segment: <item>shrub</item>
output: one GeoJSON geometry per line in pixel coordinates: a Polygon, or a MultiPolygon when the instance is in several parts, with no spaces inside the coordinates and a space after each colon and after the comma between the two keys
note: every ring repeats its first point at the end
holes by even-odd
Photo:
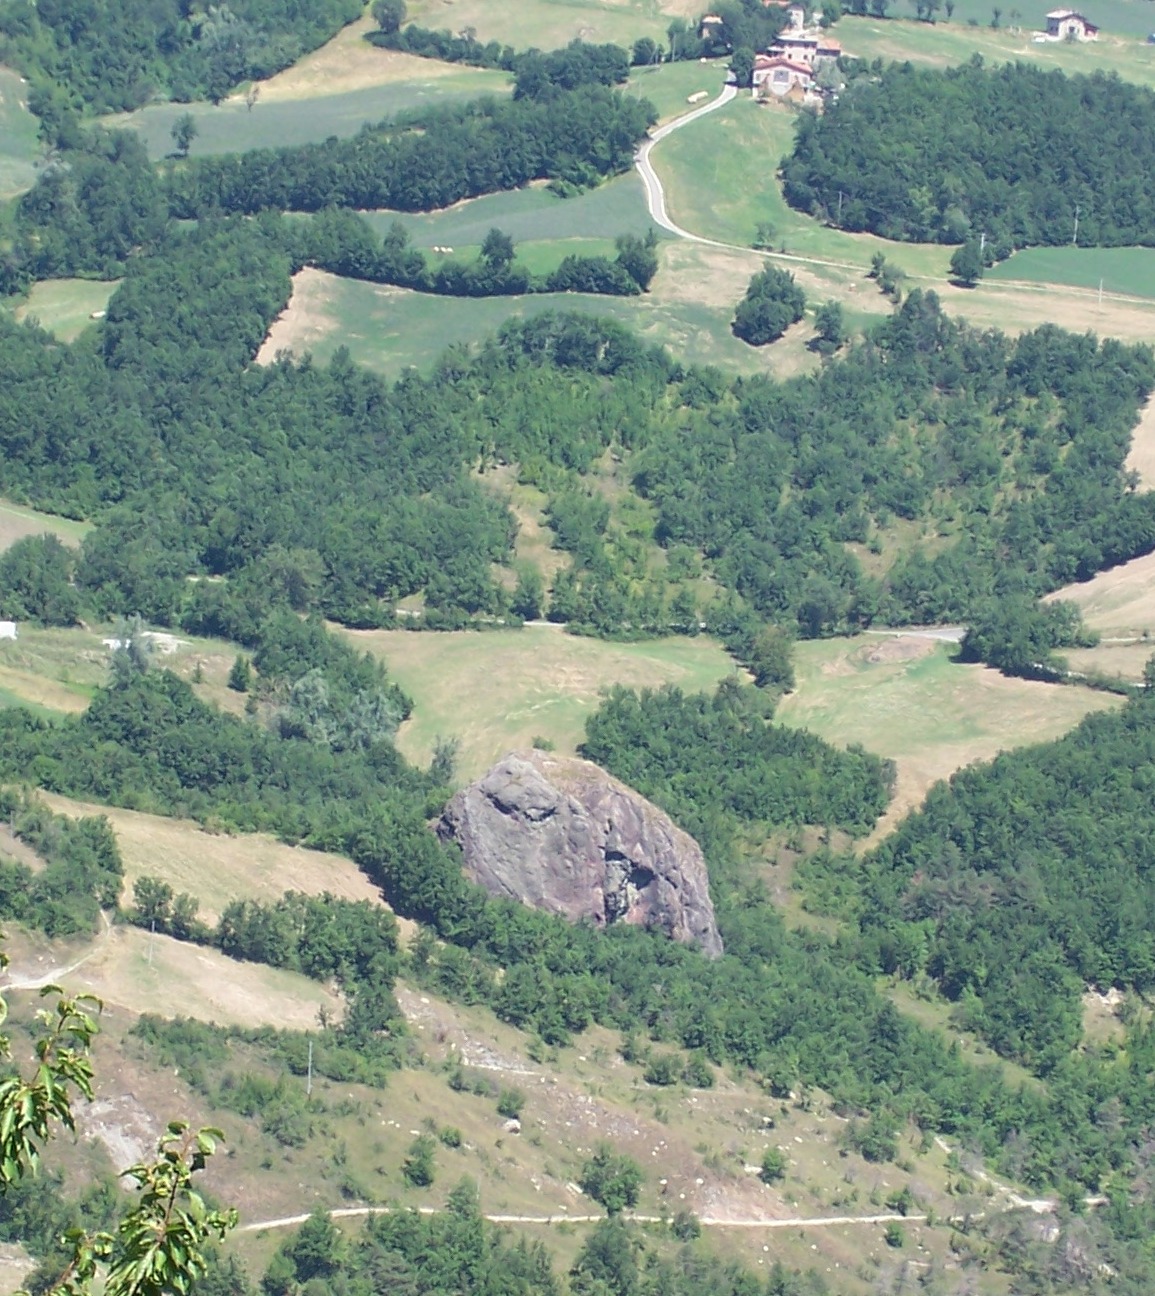
{"type": "Polygon", "coordinates": [[[583,1165],[579,1185],[585,1193],[604,1207],[611,1217],[636,1204],[644,1178],[640,1168],[629,1156],[614,1154],[607,1144],[602,1144],[591,1158],[583,1165]]]}

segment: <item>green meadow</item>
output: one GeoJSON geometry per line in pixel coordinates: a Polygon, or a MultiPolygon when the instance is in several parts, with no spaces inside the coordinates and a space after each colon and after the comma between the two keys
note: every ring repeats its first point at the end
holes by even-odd
{"type": "Polygon", "coordinates": [[[544,738],[560,751],[573,753],[584,736],[585,718],[598,706],[602,690],[618,683],[639,688],[675,684],[687,692],[711,690],[736,667],[719,643],[709,638],[668,638],[627,645],[571,636],[555,626],[528,626],[520,630],[428,634],[405,631],[345,631],[358,648],[384,657],[394,679],[415,699],[414,716],[402,726],[397,743],[407,757],[426,765],[439,735],[460,738],[459,778],[475,778],[507,750],[531,746],[535,738],[544,738]]]}
{"type": "Polygon", "coordinates": [[[42,280],[32,286],[26,298],[15,310],[17,320],[33,319],[63,342],[71,342],[86,328],[92,324],[92,314],[104,310],[119,281],[99,281],[75,279],[42,280]]]}
{"type": "MultiPolygon", "coordinates": [[[[1002,28],[989,28],[990,6],[981,24],[973,27],[958,22],[961,4],[952,22],[923,23],[901,17],[884,20],[843,16],[835,31],[847,54],[870,60],[899,61],[907,60],[942,67],[961,65],[977,54],[989,64],[1022,60],[1070,73],[1116,72],[1122,79],[1155,86],[1155,46],[1147,44],[1142,35],[1102,33],[1098,41],[1083,43],[1033,41],[1031,30],[1008,31],[1009,11],[1004,9],[1002,28]]],[[[1142,0],[1150,30],[1155,30],[1155,8],[1142,0]]],[[[1095,6],[1087,16],[1105,23],[1106,19],[1095,6]]],[[[974,0],[975,8],[981,7],[981,0],[974,0]]],[[[1138,0],[1130,0],[1138,12],[1138,0]]]]}
{"type": "Polygon", "coordinates": [[[241,99],[229,99],[216,106],[207,103],[151,105],[136,112],[103,119],[105,125],[137,130],[154,160],[172,152],[172,127],[178,118],[190,112],[197,124],[197,134],[189,153],[194,156],[321,142],[331,137],[348,137],[356,134],[365,123],[376,123],[403,112],[475,98],[482,94],[508,94],[509,78],[503,73],[461,67],[452,74],[398,81],[327,96],[257,101],[250,111],[241,99]]]}
{"type": "MultiPolygon", "coordinates": [[[[1080,10],[1102,29],[1101,37],[1112,34],[1145,36],[1155,28],[1155,17],[1149,0],[1092,0],[1080,10]]],[[[999,3],[1001,28],[1018,27],[1026,31],[1041,31],[1045,29],[1047,12],[1057,6],[1042,0],[1029,4],[1017,0],[1017,4],[999,3]]],[[[964,25],[973,20],[985,27],[989,26],[993,13],[993,0],[956,0],[951,22],[964,25]]],[[[913,8],[910,4],[896,5],[893,11],[896,16],[906,17],[913,8]]],[[[939,16],[945,17],[944,11],[940,9],[939,16]]]]}
{"type": "Polygon", "coordinates": [[[665,139],[654,148],[651,159],[666,189],[668,211],[675,221],[693,233],[744,247],[751,246],[762,223],[772,226],[774,248],[798,256],[826,260],[851,268],[867,268],[877,250],[911,274],[946,277],[951,249],[936,245],[898,244],[869,235],[852,234],[824,226],[816,220],[791,209],[784,200],[776,173],[779,163],[793,146],[795,111],[785,105],[760,105],[747,96],[740,96],[730,104],[665,139]]]}
{"type": "Polygon", "coordinates": [[[498,227],[519,243],[524,241],[609,240],[625,232],[644,236],[652,229],[661,233],[648,216],[641,179],[633,171],[579,195],[564,200],[540,184],[465,201],[440,211],[422,214],[385,211],[366,213],[366,219],[380,235],[396,220],[408,230],[412,242],[419,247],[452,246],[458,254],[464,249],[480,245],[491,228],[498,227]]]}
{"type": "Polygon", "coordinates": [[[727,67],[727,59],[716,59],[704,64],[696,61],[669,63],[633,68],[627,87],[628,90],[651,102],[663,122],[689,111],[697,105],[688,102],[690,96],[706,92],[711,99],[723,88],[727,67]]]}
{"type": "Polygon", "coordinates": [[[0,66],[0,200],[9,199],[31,187],[35,179],[34,163],[39,153],[37,121],[25,107],[26,86],[18,74],[0,66]]]}
{"type": "Polygon", "coordinates": [[[725,304],[709,305],[693,300],[665,300],[653,294],[635,298],[617,298],[575,293],[473,299],[438,296],[325,275],[299,305],[301,330],[295,331],[295,306],[291,306],[283,324],[274,326],[266,347],[269,359],[281,346],[326,362],[339,347],[346,347],[354,360],[393,378],[408,366],[429,369],[448,346],[470,345],[498,331],[508,320],[530,318],[547,311],[577,311],[612,318],[636,331],[645,341],[670,347],[686,361],[723,366],[735,372],[754,373],[775,369],[780,355],[774,348],[752,348],[732,336],[729,326],[740,290],[725,304]]]}
{"type": "Polygon", "coordinates": [[[1015,280],[1060,284],[1097,291],[1101,282],[1104,293],[1155,298],[1155,248],[1093,248],[1059,247],[1024,249],[986,272],[986,277],[993,280],[1015,280]]]}

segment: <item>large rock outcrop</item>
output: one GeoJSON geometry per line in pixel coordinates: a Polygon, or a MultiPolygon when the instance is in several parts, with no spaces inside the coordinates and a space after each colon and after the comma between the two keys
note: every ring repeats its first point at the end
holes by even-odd
{"type": "Polygon", "coordinates": [[[438,835],[461,844],[467,874],[493,895],[509,897],[574,921],[591,920],[600,927],[619,921],[658,928],[677,941],[696,944],[712,958],[722,954],[702,853],[697,843],[656,806],[588,761],[535,751],[511,753],[449,802],[437,826],[438,835]]]}

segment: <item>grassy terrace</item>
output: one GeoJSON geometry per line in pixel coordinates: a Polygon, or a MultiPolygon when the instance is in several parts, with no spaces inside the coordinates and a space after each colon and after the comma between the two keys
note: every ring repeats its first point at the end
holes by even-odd
{"type": "Polygon", "coordinates": [[[26,87],[18,74],[0,66],[0,201],[12,198],[32,186],[35,178],[34,162],[39,153],[38,134],[36,119],[29,113],[25,105],[26,87]]]}

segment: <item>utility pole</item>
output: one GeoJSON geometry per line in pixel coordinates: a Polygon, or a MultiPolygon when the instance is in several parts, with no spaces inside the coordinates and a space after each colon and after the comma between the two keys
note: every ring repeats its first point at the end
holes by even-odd
{"type": "Polygon", "coordinates": [[[311,1096],[313,1065],[313,1043],[310,1039],[308,1046],[307,1088],[306,1090],[307,1096],[311,1096]]]}
{"type": "Polygon", "coordinates": [[[980,234],[980,255],[985,255],[985,242],[986,236],[985,231],[980,234]]]}
{"type": "Polygon", "coordinates": [[[1078,225],[1079,223],[1080,208],[1078,204],[1076,204],[1074,218],[1074,229],[1072,241],[1072,246],[1077,246],[1078,225]]]}
{"type": "Polygon", "coordinates": [[[1100,278],[1099,284],[1098,297],[1098,304],[1101,309],[1102,304],[1103,288],[1103,278],[1100,278]]]}
{"type": "Polygon", "coordinates": [[[155,932],[155,917],[150,924],[150,938],[148,946],[148,956],[147,960],[150,967],[153,965],[153,952],[155,932]]]}
{"type": "Polygon", "coordinates": [[[839,189],[838,196],[838,205],[836,223],[840,228],[841,222],[841,213],[843,198],[843,192],[839,189]]]}

